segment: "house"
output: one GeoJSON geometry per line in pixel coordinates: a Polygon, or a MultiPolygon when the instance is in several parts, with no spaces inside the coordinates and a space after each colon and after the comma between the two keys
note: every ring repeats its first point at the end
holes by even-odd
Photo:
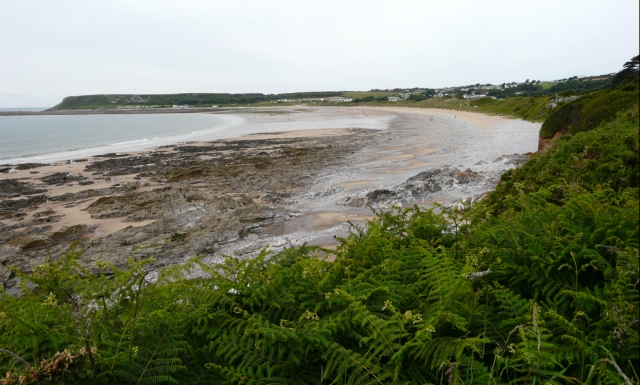
{"type": "Polygon", "coordinates": [[[464,93],[463,98],[467,100],[472,100],[476,99],[485,98],[489,96],[485,94],[477,94],[473,93],[471,94],[465,94],[464,93]]]}
{"type": "Polygon", "coordinates": [[[388,101],[393,102],[398,102],[408,100],[411,94],[409,93],[404,93],[394,96],[392,96],[388,97],[388,101]]]}
{"type": "Polygon", "coordinates": [[[326,99],[328,100],[326,101],[333,102],[349,102],[353,101],[353,98],[343,97],[331,97],[326,99]]]}

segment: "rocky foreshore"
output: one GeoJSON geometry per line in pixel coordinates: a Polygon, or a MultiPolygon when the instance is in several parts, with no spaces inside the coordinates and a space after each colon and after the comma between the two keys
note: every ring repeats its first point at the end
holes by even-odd
{"type": "MultiPolygon", "coordinates": [[[[373,131],[352,130],[340,136],[230,140],[199,144],[169,146],[150,152],[130,156],[111,154],[99,157],[76,173],[31,174],[36,176],[34,180],[0,179],[0,239],[0,279],[6,282],[12,275],[6,266],[10,265],[27,272],[48,258],[60,255],[74,242],[80,242],[85,251],[82,260],[90,267],[95,260],[107,260],[122,268],[131,254],[137,258],[154,256],[160,266],[186,257],[214,253],[221,245],[247,236],[258,227],[283,222],[295,215],[286,204],[286,199],[307,185],[321,170],[339,165],[344,158],[371,142],[373,131]],[[97,225],[79,224],[58,229],[55,224],[63,219],[60,210],[81,206],[93,220],[117,219],[130,225],[105,237],[96,233],[97,225]],[[80,185],[88,187],[79,191],[55,195],[49,194],[48,185],[80,185]],[[110,182],[117,176],[127,176],[128,181],[99,188],[105,181],[110,182]]],[[[35,165],[30,172],[39,173],[42,166],[35,165]]]]}
{"type": "MultiPolygon", "coordinates": [[[[385,208],[395,205],[446,203],[478,195],[493,188],[502,172],[527,158],[522,149],[536,148],[537,127],[521,121],[510,121],[526,138],[495,136],[509,121],[472,114],[466,117],[439,111],[370,110],[337,109],[296,116],[293,120],[299,123],[344,114],[350,117],[368,114],[393,119],[386,130],[343,128],[328,120],[323,124],[331,128],[302,131],[285,131],[210,142],[176,144],[145,152],[124,154],[115,153],[51,164],[0,165],[0,279],[7,288],[16,283],[9,265],[28,273],[48,259],[59,257],[75,242],[85,251],[80,263],[93,270],[97,260],[105,260],[123,268],[131,256],[135,258],[155,257],[157,266],[174,264],[199,254],[215,258],[221,254],[252,255],[268,244],[276,249],[306,242],[326,246],[348,230],[348,222],[365,220],[371,213],[369,208],[385,208]],[[478,138],[483,138],[495,148],[477,147],[478,138]],[[533,143],[513,145],[514,140],[533,143]]],[[[291,121],[264,115],[248,123],[258,127],[287,126],[291,121]]]]}

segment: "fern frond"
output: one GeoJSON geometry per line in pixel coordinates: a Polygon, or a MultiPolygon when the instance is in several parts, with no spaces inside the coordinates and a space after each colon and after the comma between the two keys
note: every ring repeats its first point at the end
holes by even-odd
{"type": "Polygon", "coordinates": [[[490,340],[481,338],[475,338],[475,337],[463,339],[443,337],[436,337],[422,345],[416,347],[412,354],[431,369],[435,369],[443,365],[443,363],[447,365],[452,362],[459,362],[463,360],[465,356],[470,356],[474,354],[480,354],[482,350],[482,345],[491,342],[490,340]]]}
{"type": "Polygon", "coordinates": [[[343,347],[335,343],[331,343],[327,346],[327,350],[323,356],[326,362],[325,377],[334,384],[357,384],[362,385],[385,384],[393,377],[393,373],[388,372],[375,361],[374,357],[368,360],[359,354],[343,347]]]}

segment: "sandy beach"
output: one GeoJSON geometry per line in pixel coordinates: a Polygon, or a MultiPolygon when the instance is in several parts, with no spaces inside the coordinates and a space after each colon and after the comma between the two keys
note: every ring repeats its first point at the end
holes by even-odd
{"type": "Polygon", "coordinates": [[[447,204],[478,196],[494,187],[503,171],[515,166],[537,149],[540,124],[473,113],[432,109],[353,107],[346,108],[301,106],[282,108],[244,108],[233,112],[235,124],[221,136],[196,142],[167,144],[158,148],[136,149],[130,152],[61,160],[45,165],[1,165],[0,184],[0,279],[9,285],[13,275],[3,266],[15,265],[27,272],[50,255],[55,258],[76,241],[86,249],[83,261],[90,269],[97,259],[107,259],[122,266],[130,254],[139,257],[156,256],[160,265],[175,263],[196,255],[204,255],[213,261],[224,254],[249,256],[268,244],[275,250],[304,243],[330,247],[336,243],[335,237],[347,236],[350,222],[362,222],[372,215],[369,207],[384,208],[397,204],[402,205],[442,203],[447,204]]]}

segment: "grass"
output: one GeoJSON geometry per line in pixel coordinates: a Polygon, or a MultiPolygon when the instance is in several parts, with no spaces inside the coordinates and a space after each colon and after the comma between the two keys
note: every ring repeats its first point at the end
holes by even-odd
{"type": "Polygon", "coordinates": [[[554,82],[541,82],[540,85],[541,86],[543,91],[549,89],[557,83],[554,82]]]}
{"type": "Polygon", "coordinates": [[[398,105],[414,107],[429,108],[438,108],[467,111],[472,112],[480,112],[488,114],[519,118],[531,121],[543,121],[548,115],[549,111],[548,107],[549,97],[512,97],[504,100],[500,100],[488,98],[478,99],[469,101],[465,100],[451,98],[433,98],[418,102],[410,102],[398,103],[398,105]]]}
{"type": "Polygon", "coordinates": [[[638,104],[638,92],[615,90],[609,91],[598,91],[582,97],[572,102],[558,106],[556,112],[544,122],[540,132],[540,137],[552,137],[557,131],[565,131],[570,134],[575,134],[579,132],[591,130],[598,126],[612,117],[615,117],[615,111],[630,109],[638,104]]]}

